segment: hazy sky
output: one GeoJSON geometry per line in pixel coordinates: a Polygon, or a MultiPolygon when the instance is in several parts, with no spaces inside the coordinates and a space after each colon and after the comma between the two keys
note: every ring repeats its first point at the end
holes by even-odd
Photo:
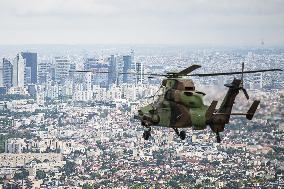
{"type": "Polygon", "coordinates": [[[205,45],[259,45],[262,38],[267,45],[284,45],[284,0],[0,0],[0,44],[105,44],[172,44],[205,45]]]}

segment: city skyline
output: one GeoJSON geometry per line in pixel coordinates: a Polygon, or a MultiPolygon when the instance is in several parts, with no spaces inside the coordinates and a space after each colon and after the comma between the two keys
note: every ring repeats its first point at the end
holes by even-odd
{"type": "MultiPolygon", "coordinates": [[[[216,143],[216,137],[209,127],[205,130],[183,129],[187,134],[184,140],[180,139],[172,129],[155,127],[148,141],[144,141],[141,122],[133,119],[140,108],[151,102],[155,103],[155,99],[167,91],[157,93],[162,81],[146,77],[129,77],[124,80],[118,73],[124,70],[135,73],[162,73],[167,70],[180,70],[188,66],[189,61],[202,66],[197,73],[222,72],[232,69],[241,70],[239,62],[246,61],[246,69],[283,68],[283,50],[277,49],[242,50],[234,49],[225,51],[205,49],[187,54],[180,54],[177,48],[174,54],[160,55],[153,51],[154,55],[142,54],[138,55],[134,49],[129,49],[127,53],[116,53],[108,57],[98,58],[92,54],[65,52],[63,56],[50,55],[34,51],[28,55],[37,57],[37,61],[22,57],[24,53],[20,51],[12,56],[4,56],[2,63],[3,75],[0,105],[0,188],[56,188],[111,188],[115,187],[126,188],[190,188],[194,187],[227,188],[248,188],[257,187],[272,188],[284,186],[283,139],[284,128],[282,112],[283,106],[283,72],[256,74],[248,74],[244,76],[244,85],[250,97],[248,102],[243,94],[238,95],[233,112],[246,112],[252,100],[261,100],[261,105],[251,121],[247,121],[235,115],[222,134],[222,143],[216,143]],[[18,85],[12,76],[22,72],[22,80],[28,81],[33,77],[32,68],[36,64],[38,77],[37,84],[30,84],[18,85]],[[93,69],[95,72],[68,72],[79,66],[85,70],[93,69]],[[95,71],[110,72],[100,75],[95,71]],[[11,86],[13,82],[18,86],[11,86]],[[5,86],[10,89],[4,91],[5,86]],[[21,65],[19,70],[17,65],[21,65]]],[[[221,104],[227,91],[223,84],[232,82],[233,77],[221,76],[220,77],[192,78],[197,90],[206,93],[202,101],[207,105],[217,99],[221,104]]]]}
{"type": "Polygon", "coordinates": [[[200,1],[196,0],[192,1],[162,1],[158,0],[152,1],[135,2],[127,0],[121,1],[113,1],[87,0],[83,2],[78,0],[66,1],[39,1],[30,0],[23,2],[16,0],[0,2],[0,22],[2,26],[0,43],[9,45],[10,44],[170,44],[174,45],[178,44],[185,45],[259,45],[263,40],[266,45],[274,46],[272,45],[280,46],[284,44],[284,40],[283,36],[284,26],[283,22],[284,14],[282,9],[284,2],[275,0],[271,1],[262,0],[260,1],[238,1],[234,2],[222,1],[200,1]]]}

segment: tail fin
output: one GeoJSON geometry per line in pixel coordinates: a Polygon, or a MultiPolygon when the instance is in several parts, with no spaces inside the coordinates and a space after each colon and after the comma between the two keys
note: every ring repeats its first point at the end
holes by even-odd
{"type": "Polygon", "coordinates": [[[218,109],[217,113],[220,113],[227,114],[223,116],[224,123],[229,123],[230,116],[232,109],[233,105],[235,101],[236,96],[238,95],[241,83],[241,80],[236,79],[235,78],[231,84],[226,84],[225,87],[226,85],[229,89],[219,109],[218,109]]]}
{"type": "Polygon", "coordinates": [[[249,109],[246,115],[246,117],[248,120],[252,120],[253,117],[256,111],[256,110],[258,107],[260,103],[260,101],[259,100],[255,100],[249,109]]]}
{"type": "Polygon", "coordinates": [[[212,116],[215,111],[218,101],[212,101],[212,102],[208,108],[205,115],[206,121],[209,121],[210,120],[212,116]]]}

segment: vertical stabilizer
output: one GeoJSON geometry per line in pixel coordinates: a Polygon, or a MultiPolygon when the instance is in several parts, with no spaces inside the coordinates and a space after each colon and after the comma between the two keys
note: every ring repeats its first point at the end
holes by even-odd
{"type": "Polygon", "coordinates": [[[256,111],[256,110],[258,107],[260,103],[260,101],[256,100],[255,100],[249,109],[247,113],[246,117],[248,120],[252,120],[253,117],[256,111]]]}

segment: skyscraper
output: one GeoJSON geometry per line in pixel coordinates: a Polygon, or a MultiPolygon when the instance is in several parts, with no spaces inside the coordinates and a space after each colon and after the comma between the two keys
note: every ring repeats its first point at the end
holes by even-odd
{"type": "Polygon", "coordinates": [[[84,62],[84,70],[92,70],[96,68],[98,64],[99,60],[96,58],[86,58],[84,62]]]}
{"type": "Polygon", "coordinates": [[[21,54],[18,54],[14,60],[13,63],[13,67],[12,82],[12,86],[15,87],[24,87],[24,82],[25,78],[24,80],[25,74],[25,61],[22,56],[21,54]]]}
{"type": "MultiPolygon", "coordinates": [[[[99,60],[96,58],[86,58],[84,61],[84,70],[93,70],[97,67],[98,63],[99,60]]],[[[97,84],[96,82],[96,78],[95,74],[92,74],[91,79],[92,77],[92,84],[97,84]]]]}
{"type": "Polygon", "coordinates": [[[37,53],[26,52],[22,52],[21,54],[23,58],[24,59],[25,59],[26,81],[27,83],[25,84],[36,84],[37,82],[37,53]]]}
{"type": "Polygon", "coordinates": [[[55,69],[55,81],[59,83],[64,83],[67,79],[69,75],[70,65],[70,63],[68,59],[64,57],[55,57],[54,59],[55,63],[54,61],[55,69]]]}
{"type": "Polygon", "coordinates": [[[13,67],[10,61],[5,58],[3,58],[3,82],[4,86],[8,89],[11,88],[12,84],[13,68],[13,67]]]}
{"type": "MultiPolygon", "coordinates": [[[[132,63],[132,57],[129,55],[125,55],[127,56],[123,56],[123,72],[126,73],[130,71],[132,63]]],[[[128,74],[123,74],[123,83],[125,83],[129,82],[128,79],[129,79],[128,74]]]]}
{"type": "Polygon", "coordinates": [[[50,81],[52,76],[51,71],[51,63],[47,61],[41,61],[43,62],[39,62],[38,67],[38,83],[44,83],[50,81]]]}
{"type": "Polygon", "coordinates": [[[139,84],[137,83],[142,83],[143,81],[143,75],[144,71],[143,64],[141,62],[137,62],[135,63],[136,77],[136,83],[139,84]]]}
{"type": "Polygon", "coordinates": [[[111,55],[108,59],[109,66],[108,67],[108,86],[110,86],[112,84],[116,83],[117,77],[117,66],[116,57],[113,55],[111,55]]]}

